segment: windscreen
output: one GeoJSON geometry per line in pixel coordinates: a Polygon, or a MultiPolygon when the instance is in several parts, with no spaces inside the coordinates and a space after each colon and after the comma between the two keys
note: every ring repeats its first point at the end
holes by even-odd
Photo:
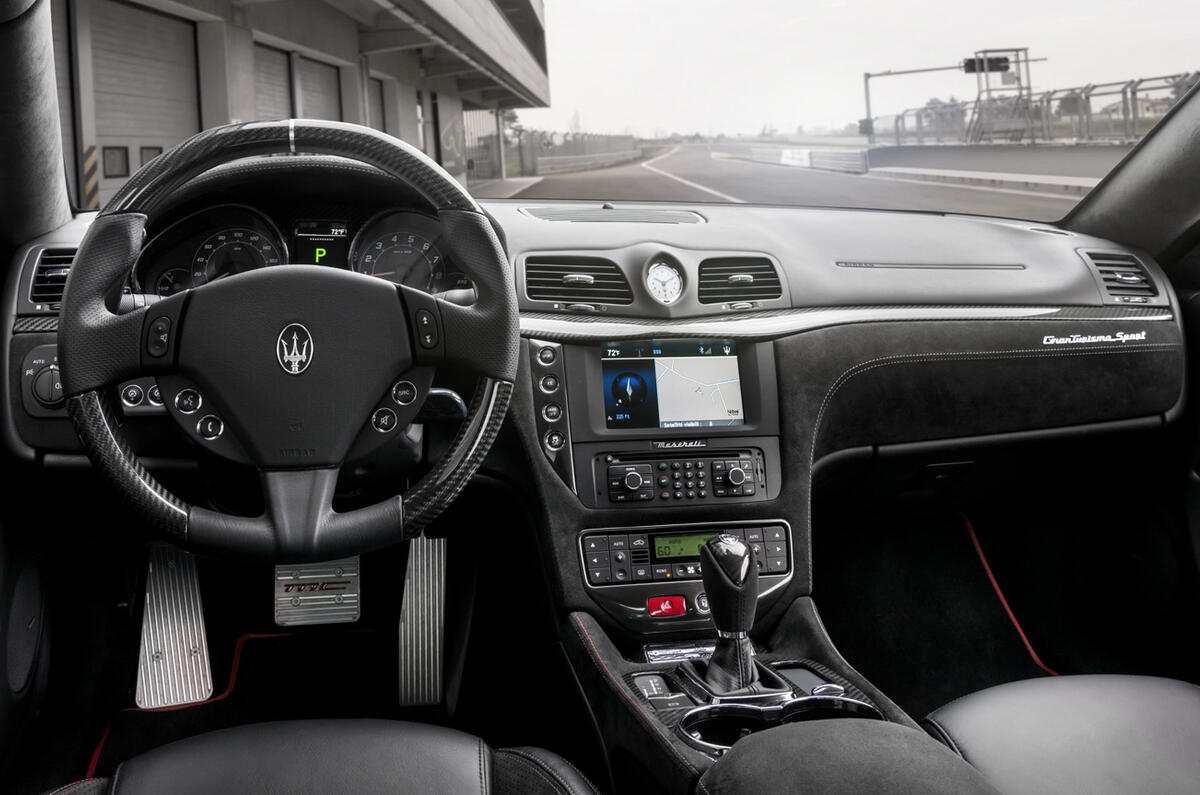
{"type": "MultiPolygon", "coordinates": [[[[292,117],[339,120],[372,127],[421,149],[478,197],[602,202],[748,203],[954,212],[1049,220],[1062,218],[1200,82],[1195,33],[1200,27],[1200,3],[1187,0],[968,3],[960,0],[741,0],[604,0],[460,0],[419,4],[314,0],[302,8],[286,3],[233,4],[219,9],[198,0],[170,4],[91,0],[88,15],[71,16],[66,0],[51,3],[62,142],[72,197],[84,209],[100,208],[137,169],[196,132],[221,124],[292,117]]],[[[284,230],[305,262],[345,261],[346,238],[336,228],[354,220],[332,207],[329,214],[287,219],[284,230]]]]}

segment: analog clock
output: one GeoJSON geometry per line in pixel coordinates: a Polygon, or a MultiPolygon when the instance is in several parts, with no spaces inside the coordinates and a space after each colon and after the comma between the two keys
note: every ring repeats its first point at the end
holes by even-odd
{"type": "Polygon", "coordinates": [[[652,297],[662,304],[667,305],[673,304],[681,297],[683,290],[683,275],[677,267],[662,261],[652,263],[646,274],[646,285],[652,297]]]}

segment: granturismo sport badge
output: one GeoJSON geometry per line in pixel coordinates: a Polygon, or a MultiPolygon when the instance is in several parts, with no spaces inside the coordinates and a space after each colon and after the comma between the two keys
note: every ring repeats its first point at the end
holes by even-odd
{"type": "Polygon", "coordinates": [[[278,337],[276,351],[279,364],[287,374],[297,375],[304,372],[311,363],[314,352],[314,345],[311,335],[305,326],[297,323],[293,323],[284,328],[278,337]]]}

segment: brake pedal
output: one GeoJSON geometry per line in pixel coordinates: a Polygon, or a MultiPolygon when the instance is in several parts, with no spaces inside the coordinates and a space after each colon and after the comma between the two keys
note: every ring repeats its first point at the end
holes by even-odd
{"type": "Polygon", "coordinates": [[[157,544],[150,548],[135,700],[139,708],[150,709],[194,703],[211,698],[213,686],[202,604],[194,557],[189,553],[172,546],[157,544]]]}
{"type": "Polygon", "coordinates": [[[332,561],[304,564],[275,566],[275,623],[280,626],[344,623],[354,623],[360,618],[360,560],[357,556],[332,561]]]}
{"type": "Polygon", "coordinates": [[[438,705],[442,700],[443,676],[443,652],[445,615],[446,538],[430,538],[420,535],[410,541],[399,625],[399,705],[404,706],[438,705]]]}

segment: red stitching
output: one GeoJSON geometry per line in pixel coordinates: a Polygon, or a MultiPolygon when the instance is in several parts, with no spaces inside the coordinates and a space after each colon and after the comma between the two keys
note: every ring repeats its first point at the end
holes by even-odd
{"type": "Polygon", "coordinates": [[[1027,637],[1014,613],[1010,607],[990,567],[972,524],[968,517],[964,514],[959,515],[965,524],[977,554],[999,600],[1022,641],[1028,653],[1037,666],[1052,676],[1059,676],[1059,674],[1042,662],[1027,637]]]}
{"type": "Polygon", "coordinates": [[[668,747],[683,764],[694,774],[699,772],[694,766],[680,755],[675,747],[660,725],[653,719],[646,720],[641,708],[616,677],[611,673],[590,636],[586,628],[581,621],[572,617],[591,649],[591,657],[600,664],[604,672],[613,685],[613,689],[628,701],[642,720],[643,724],[649,724],[666,743],[668,747]]]}

